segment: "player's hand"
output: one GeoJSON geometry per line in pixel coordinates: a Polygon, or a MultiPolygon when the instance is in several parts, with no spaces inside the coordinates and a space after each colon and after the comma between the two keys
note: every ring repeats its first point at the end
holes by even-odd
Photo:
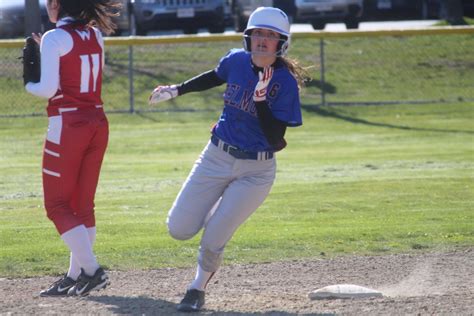
{"type": "Polygon", "coordinates": [[[37,44],[40,45],[41,43],[42,33],[32,33],[32,37],[37,44]]]}
{"type": "Polygon", "coordinates": [[[176,85],[167,85],[163,86],[158,86],[154,89],[149,98],[149,104],[154,104],[169,100],[178,96],[178,90],[176,85]]]}
{"type": "Polygon", "coordinates": [[[259,72],[259,80],[255,88],[255,90],[253,96],[253,101],[258,102],[266,100],[266,98],[267,88],[272,78],[273,74],[273,67],[264,67],[263,72],[259,72]]]}

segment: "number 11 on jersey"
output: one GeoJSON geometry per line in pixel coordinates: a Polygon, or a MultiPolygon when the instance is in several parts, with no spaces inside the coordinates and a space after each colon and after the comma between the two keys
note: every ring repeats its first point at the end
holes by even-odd
{"type": "Polygon", "coordinates": [[[81,61],[81,84],[80,93],[90,93],[90,86],[91,72],[92,74],[93,81],[92,84],[92,91],[95,92],[96,90],[98,74],[99,74],[100,60],[100,54],[93,54],[89,55],[80,55],[81,61]]]}

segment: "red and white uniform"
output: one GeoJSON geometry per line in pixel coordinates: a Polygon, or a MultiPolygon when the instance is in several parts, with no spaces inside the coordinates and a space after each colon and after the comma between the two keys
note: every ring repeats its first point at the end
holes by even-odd
{"type": "Polygon", "coordinates": [[[44,34],[41,43],[41,79],[39,83],[27,83],[26,90],[35,95],[49,98],[47,109],[49,122],[48,131],[43,152],[43,178],[44,200],[48,217],[52,220],[61,235],[76,226],[95,227],[94,199],[102,162],[108,141],[108,122],[102,108],[101,91],[103,59],[103,39],[99,30],[75,23],[72,19],[64,18],[57,22],[57,28],[44,34]]]}

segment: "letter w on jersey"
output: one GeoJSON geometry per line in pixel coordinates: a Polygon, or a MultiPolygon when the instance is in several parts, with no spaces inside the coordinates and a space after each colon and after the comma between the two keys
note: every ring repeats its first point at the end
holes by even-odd
{"type": "Polygon", "coordinates": [[[88,30],[81,30],[75,29],[76,33],[80,36],[83,41],[88,40],[90,40],[90,31],[88,30]]]}

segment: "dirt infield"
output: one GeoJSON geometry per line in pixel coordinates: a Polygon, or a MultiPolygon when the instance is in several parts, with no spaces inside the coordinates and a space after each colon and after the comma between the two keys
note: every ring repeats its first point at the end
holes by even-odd
{"type": "MultiPolygon", "coordinates": [[[[457,251],[377,256],[351,256],[320,260],[303,260],[262,264],[226,266],[221,269],[208,287],[206,309],[202,314],[237,315],[331,315],[335,314],[370,315],[472,315],[474,311],[474,247],[457,251]],[[306,296],[311,290],[338,283],[356,284],[382,291],[384,298],[323,300],[313,301],[306,296]]],[[[99,314],[170,315],[175,314],[175,305],[181,298],[187,283],[194,276],[194,269],[161,269],[151,271],[109,272],[112,284],[104,291],[96,292],[86,298],[39,298],[38,292],[57,278],[50,277],[27,279],[0,279],[0,314],[99,314]]]]}

